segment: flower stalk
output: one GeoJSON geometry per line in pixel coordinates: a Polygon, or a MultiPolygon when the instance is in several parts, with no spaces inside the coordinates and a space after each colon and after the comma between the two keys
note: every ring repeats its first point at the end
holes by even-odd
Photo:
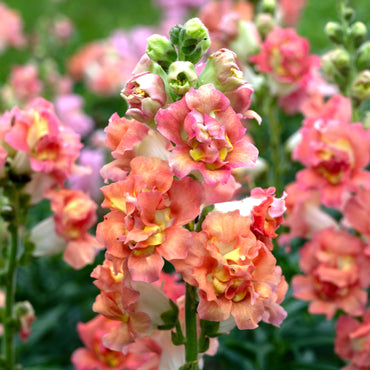
{"type": "Polygon", "coordinates": [[[6,288],[6,295],[4,315],[4,334],[3,351],[5,359],[5,369],[10,370],[14,369],[15,361],[14,341],[15,325],[15,319],[13,315],[14,311],[14,305],[16,281],[17,265],[17,257],[19,241],[19,219],[18,215],[19,209],[19,200],[17,190],[13,184],[10,190],[10,200],[13,205],[12,209],[12,213],[8,228],[10,233],[10,249],[8,250],[7,259],[6,288]]]}

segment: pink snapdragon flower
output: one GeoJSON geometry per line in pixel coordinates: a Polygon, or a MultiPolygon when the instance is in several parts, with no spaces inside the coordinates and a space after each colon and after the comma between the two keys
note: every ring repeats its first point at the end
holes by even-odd
{"type": "Polygon", "coordinates": [[[370,350],[370,309],[367,309],[364,314],[361,322],[353,317],[347,315],[339,317],[336,326],[335,351],[342,359],[351,361],[347,366],[342,368],[344,370],[365,370],[369,368],[370,364],[370,358],[369,354],[370,350]]]}
{"type": "Polygon", "coordinates": [[[0,53],[9,46],[12,46],[18,48],[24,46],[26,41],[23,32],[23,23],[19,13],[15,10],[8,8],[5,3],[0,3],[0,53]]]}
{"type": "Polygon", "coordinates": [[[37,66],[34,64],[29,63],[24,65],[16,65],[12,67],[9,79],[9,86],[10,92],[4,94],[11,94],[13,100],[23,105],[31,102],[32,100],[41,95],[44,87],[43,83],[40,79],[39,72],[37,66]]]}
{"type": "Polygon", "coordinates": [[[366,255],[370,256],[370,229],[369,225],[370,221],[370,189],[367,189],[360,187],[355,194],[348,198],[343,207],[343,212],[345,217],[345,221],[353,228],[361,234],[368,244],[365,250],[366,255]]]}
{"type": "Polygon", "coordinates": [[[276,260],[264,243],[258,240],[251,229],[252,221],[250,217],[241,216],[238,210],[227,213],[215,212],[208,214],[202,226],[203,231],[193,234],[193,243],[189,252],[191,257],[187,259],[180,269],[186,282],[199,288],[199,300],[198,312],[201,319],[213,321],[223,321],[229,319],[231,314],[239,329],[255,329],[261,319],[278,327],[286,316],[286,312],[279,304],[283,299],[288,286],[281,272],[280,267],[276,266],[276,260]]]}
{"type": "Polygon", "coordinates": [[[180,180],[174,179],[171,170],[166,162],[157,158],[136,157],[131,162],[131,171],[126,179],[103,187],[102,190],[105,196],[102,206],[112,210],[98,226],[97,231],[97,237],[107,248],[107,257],[120,263],[127,259],[128,267],[133,279],[151,282],[158,279],[164,263],[162,257],[167,260],[182,259],[186,257],[188,248],[192,241],[190,232],[181,226],[193,220],[199,213],[202,200],[201,184],[190,177],[180,180]]]}
{"type": "Polygon", "coordinates": [[[368,165],[370,157],[370,131],[364,129],[361,123],[350,124],[346,122],[330,120],[328,121],[317,119],[310,125],[306,125],[301,129],[302,136],[302,140],[293,153],[293,158],[301,161],[307,168],[302,170],[297,173],[297,180],[300,187],[304,190],[320,190],[321,202],[325,205],[331,207],[341,207],[346,193],[350,191],[354,191],[360,186],[369,187],[370,181],[370,173],[363,169],[368,165]]]}
{"type": "Polygon", "coordinates": [[[160,347],[152,338],[138,338],[135,343],[130,344],[124,347],[124,351],[114,351],[104,346],[103,341],[103,337],[113,328],[119,326],[119,322],[108,319],[101,315],[98,315],[87,323],[78,323],[77,328],[79,335],[85,346],[84,348],[79,348],[73,352],[71,360],[77,370],[120,370],[124,369],[129,370],[147,370],[156,369],[161,351],[160,347]]]}
{"type": "Polygon", "coordinates": [[[56,184],[61,184],[65,181],[75,168],[75,163],[82,145],[78,134],[70,128],[64,125],[58,118],[55,113],[53,105],[49,102],[41,98],[36,98],[23,111],[16,107],[6,116],[14,121],[10,131],[6,134],[4,140],[9,145],[15,150],[25,152],[29,159],[31,169],[35,172],[40,172],[52,178],[56,184]]]}
{"type": "Polygon", "coordinates": [[[107,96],[118,93],[122,88],[122,81],[128,80],[135,65],[137,60],[145,51],[146,43],[144,42],[151,32],[149,28],[135,28],[130,32],[126,32],[117,30],[111,34],[108,38],[92,42],[84,46],[71,57],[68,62],[68,70],[71,76],[77,80],[83,80],[92,92],[100,95],[107,96]]]}
{"type": "Polygon", "coordinates": [[[279,10],[282,23],[286,26],[290,27],[294,27],[298,24],[302,11],[306,5],[306,0],[279,0],[279,10]]]}
{"type": "Polygon", "coordinates": [[[363,314],[367,300],[367,294],[365,288],[369,286],[369,279],[367,271],[369,260],[363,253],[365,245],[360,239],[342,230],[335,230],[330,228],[321,230],[314,235],[311,241],[306,243],[300,251],[300,267],[305,275],[297,275],[293,277],[292,284],[295,297],[309,302],[309,312],[315,314],[325,314],[327,319],[331,319],[339,309],[354,316],[363,314]]]}
{"type": "Polygon", "coordinates": [[[96,204],[85,194],[81,191],[68,189],[62,189],[60,190],[48,190],[47,195],[51,202],[51,208],[54,213],[54,220],[57,234],[65,240],[68,244],[64,253],[64,258],[66,262],[76,269],[84,267],[85,265],[93,262],[96,254],[102,247],[88,231],[96,223],[96,204]]]}
{"type": "Polygon", "coordinates": [[[214,185],[220,182],[225,185],[230,177],[232,168],[245,167],[254,167],[258,154],[258,150],[245,136],[245,129],[242,124],[239,117],[231,107],[228,99],[210,83],[196,90],[191,88],[180,101],[170,104],[167,108],[159,110],[155,118],[158,129],[166,138],[175,144],[170,154],[169,163],[176,177],[182,178],[191,173],[200,173],[207,184],[214,185]]]}
{"type": "Polygon", "coordinates": [[[306,82],[307,78],[311,73],[313,68],[319,66],[320,61],[318,57],[310,55],[310,48],[308,40],[298,35],[294,29],[284,29],[276,27],[270,32],[262,45],[260,52],[249,59],[256,64],[260,72],[267,73],[272,79],[274,93],[279,96],[283,96],[296,90],[303,87],[306,82]]]}

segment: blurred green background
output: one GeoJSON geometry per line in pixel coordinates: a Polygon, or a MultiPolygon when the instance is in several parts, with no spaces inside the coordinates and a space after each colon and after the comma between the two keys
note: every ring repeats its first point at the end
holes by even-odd
{"type": "MultiPolygon", "coordinates": [[[[27,370],[41,370],[72,369],[70,358],[72,351],[82,345],[76,333],[76,325],[80,320],[85,322],[96,315],[90,310],[98,291],[92,283],[90,276],[93,266],[88,266],[80,271],[75,271],[63,262],[60,256],[33,260],[29,265],[19,269],[18,277],[17,300],[29,300],[34,306],[37,318],[32,327],[32,334],[26,344],[18,342],[17,357],[27,370]]],[[[217,356],[206,359],[205,369],[276,370],[298,370],[302,369],[329,370],[339,369],[342,363],[333,352],[334,327],[332,322],[325,321],[322,316],[312,316],[307,313],[307,304],[291,298],[289,293],[283,305],[290,314],[279,330],[263,323],[258,330],[241,332],[236,330],[220,339],[220,349],[217,356]]],[[[75,23],[76,31],[74,38],[57,61],[61,69],[65,68],[63,58],[71,55],[86,42],[104,38],[117,28],[129,29],[138,25],[159,25],[161,11],[149,0],[92,0],[88,1],[66,0],[7,0],[6,5],[20,12],[25,23],[25,33],[31,33],[41,25],[44,19],[59,13],[66,15],[75,23]]],[[[307,5],[298,28],[298,33],[311,41],[312,52],[321,54],[331,47],[323,31],[327,20],[336,20],[336,0],[307,0],[307,5]]],[[[0,83],[4,82],[13,64],[21,64],[27,62],[28,56],[24,51],[10,49],[0,57],[0,83]]],[[[277,250],[278,261],[289,281],[291,276],[299,272],[297,253],[287,254],[282,250],[277,250]]],[[[351,0],[350,4],[356,11],[357,19],[369,24],[370,5],[369,0],[351,0]]],[[[102,109],[99,114],[103,121],[107,122],[110,115],[123,107],[121,100],[118,95],[117,100],[109,102],[103,100],[102,109]]],[[[85,92],[87,113],[96,102],[89,101],[89,93],[85,92]]],[[[97,259],[96,263],[102,262],[101,254],[97,259]]]]}

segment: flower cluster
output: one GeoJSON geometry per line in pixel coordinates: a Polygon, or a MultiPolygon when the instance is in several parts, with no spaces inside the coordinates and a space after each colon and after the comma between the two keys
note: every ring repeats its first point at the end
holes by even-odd
{"type": "Polygon", "coordinates": [[[128,104],[127,118],[113,114],[106,129],[106,144],[112,151],[113,161],[104,166],[102,174],[108,184],[101,188],[104,195],[103,208],[110,209],[97,228],[97,239],[106,247],[105,261],[94,269],[95,284],[100,290],[92,309],[100,315],[90,323],[80,325],[81,335],[88,349],[76,351],[73,361],[79,369],[82,356],[112,366],[134,359],[138,348],[147,348],[141,354],[159,361],[159,368],[167,368],[163,361],[181,366],[190,361],[198,361],[204,352],[214,353],[216,339],[209,339],[230,330],[235,324],[241,329],[255,329],[261,320],[279,326],[287,314],[280,305],[287,290],[287,284],[271,252],[276,229],[282,221],[285,196],[276,199],[274,188],[252,190],[251,197],[239,202],[230,200],[240,185],[233,176],[233,170],[254,167],[259,152],[246,134],[245,121],[258,115],[249,109],[253,87],[244,80],[233,52],[225,48],[210,54],[205,63],[200,60],[210,45],[208,31],[197,17],[169,30],[170,39],[157,35],[149,37],[146,52],[135,68],[133,74],[120,93],[128,104]],[[163,274],[169,266],[185,280],[181,289],[175,288],[174,275],[163,274]],[[82,328],[95,327],[94,321],[110,319],[101,331],[93,330],[87,335],[82,328]],[[189,335],[189,325],[195,325],[195,337],[185,339],[183,329],[189,335]],[[202,347],[189,355],[189,347],[194,339],[202,347]],[[207,215],[210,206],[216,203],[216,209],[207,215]],[[165,275],[167,284],[159,285],[165,275]],[[99,341],[94,347],[91,341],[99,341]],[[208,329],[203,328],[208,321],[208,329]]]}

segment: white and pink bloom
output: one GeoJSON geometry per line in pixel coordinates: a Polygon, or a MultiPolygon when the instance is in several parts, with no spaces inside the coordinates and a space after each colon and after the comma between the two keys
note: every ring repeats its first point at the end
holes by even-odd
{"type": "Polygon", "coordinates": [[[240,121],[240,117],[232,108],[228,99],[211,84],[203,85],[198,89],[190,89],[181,100],[171,104],[164,109],[160,109],[155,117],[155,122],[160,133],[175,144],[170,154],[169,163],[176,177],[182,178],[191,173],[196,175],[200,173],[205,182],[210,185],[215,185],[220,182],[226,185],[231,175],[231,169],[241,167],[254,167],[258,154],[258,150],[245,136],[245,129],[240,121]]]}

